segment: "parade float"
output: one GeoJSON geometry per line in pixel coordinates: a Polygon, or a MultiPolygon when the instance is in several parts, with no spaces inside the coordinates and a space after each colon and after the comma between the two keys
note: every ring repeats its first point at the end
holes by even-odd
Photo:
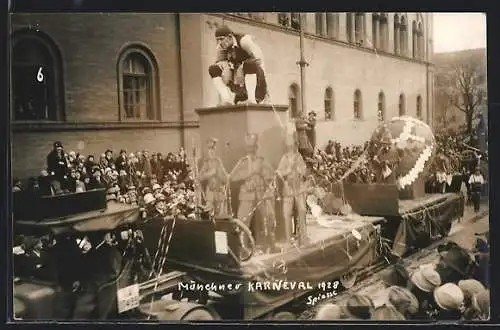
{"type": "MultiPolygon", "coordinates": [[[[329,182],[327,189],[318,189],[314,179],[294,166],[281,166],[283,161],[296,154],[285,141],[295,126],[289,124],[288,107],[280,105],[247,104],[198,109],[200,141],[218,141],[219,147],[216,153],[212,145],[203,157],[193,157],[192,164],[197,170],[196,202],[204,207],[194,206],[187,216],[178,211],[149,213],[137,207],[106,200],[106,191],[99,190],[58,196],[14,196],[14,312],[17,319],[33,320],[106,319],[174,320],[257,319],[294,319],[296,308],[349,288],[358,280],[417,248],[447,234],[452,220],[463,214],[463,197],[457,194],[425,194],[423,177],[435,151],[435,141],[431,130],[424,122],[408,117],[394,118],[377,129],[363,155],[338,182],[329,182]],[[352,184],[345,179],[364,161],[370,163],[384,182],[373,184],[352,184]],[[210,212],[205,209],[208,200],[211,204],[210,212]],[[260,165],[253,168],[255,158],[260,165]],[[339,205],[329,209],[324,205],[339,205]],[[25,209],[36,205],[37,209],[25,209]]],[[[304,85],[303,70],[307,64],[302,53],[303,32],[301,29],[301,81],[304,85]]],[[[184,196],[171,201],[167,207],[177,211],[177,205],[185,203],[184,196]]]]}

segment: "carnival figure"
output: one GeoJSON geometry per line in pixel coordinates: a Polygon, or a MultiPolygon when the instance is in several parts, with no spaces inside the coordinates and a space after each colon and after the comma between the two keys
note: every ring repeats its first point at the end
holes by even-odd
{"type": "Polygon", "coordinates": [[[200,170],[199,177],[200,182],[205,186],[204,194],[206,205],[213,210],[215,217],[223,216],[227,215],[227,194],[226,192],[228,180],[228,174],[224,167],[221,159],[215,155],[215,151],[217,143],[217,139],[213,138],[209,138],[207,145],[207,154],[202,161],[202,165],[200,170]]]}
{"type": "Polygon", "coordinates": [[[258,138],[256,134],[247,134],[245,141],[247,149],[247,155],[240,159],[229,176],[232,182],[243,182],[240,188],[239,195],[239,204],[237,216],[248,228],[252,228],[252,233],[255,240],[257,249],[268,252],[275,250],[275,231],[276,227],[274,189],[270,189],[274,184],[274,171],[270,164],[261,156],[257,155],[258,145],[258,138]],[[253,218],[253,227],[251,225],[253,218]]]}
{"type": "Polygon", "coordinates": [[[253,36],[246,34],[235,33],[228,27],[224,25],[216,29],[215,33],[218,49],[217,62],[209,67],[209,73],[216,88],[221,98],[222,104],[236,104],[241,101],[254,104],[263,102],[267,95],[267,86],[265,74],[264,60],[262,51],[259,46],[255,43],[253,36]]]}
{"type": "Polygon", "coordinates": [[[292,223],[295,230],[295,238],[301,246],[307,241],[306,222],[306,193],[307,187],[305,181],[305,177],[307,169],[306,164],[298,150],[297,136],[295,132],[286,135],[286,140],[287,152],[282,156],[276,173],[282,178],[283,182],[282,198],[283,204],[284,232],[287,243],[292,239],[293,232],[292,223]]]}

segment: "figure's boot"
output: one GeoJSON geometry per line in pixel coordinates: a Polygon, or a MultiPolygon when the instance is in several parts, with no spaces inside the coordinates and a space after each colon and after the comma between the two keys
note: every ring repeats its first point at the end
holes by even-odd
{"type": "Polygon", "coordinates": [[[221,101],[220,105],[230,105],[234,104],[232,96],[232,94],[229,88],[223,81],[221,77],[213,77],[212,80],[219,94],[221,101]]]}
{"type": "Polygon", "coordinates": [[[245,76],[245,86],[247,93],[247,98],[248,96],[247,103],[250,104],[256,104],[257,102],[255,96],[256,89],[257,83],[257,75],[255,74],[248,74],[246,75],[245,76]]]}

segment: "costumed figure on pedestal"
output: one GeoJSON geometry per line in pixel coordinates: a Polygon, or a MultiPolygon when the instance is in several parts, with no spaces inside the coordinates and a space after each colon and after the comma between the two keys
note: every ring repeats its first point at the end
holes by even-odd
{"type": "Polygon", "coordinates": [[[199,175],[199,180],[205,187],[204,192],[205,196],[204,197],[207,207],[211,208],[215,217],[219,217],[227,215],[227,194],[228,174],[224,167],[220,158],[216,156],[215,151],[217,143],[217,139],[213,138],[209,138],[207,145],[207,155],[202,159],[202,163],[199,175]]]}
{"type": "Polygon", "coordinates": [[[306,226],[306,188],[305,177],[307,169],[304,161],[301,155],[298,151],[297,136],[295,132],[287,134],[286,139],[287,152],[282,157],[276,172],[283,180],[283,189],[282,193],[284,225],[285,237],[286,241],[292,240],[292,224],[295,229],[295,238],[298,242],[300,246],[306,242],[307,237],[306,226]]]}
{"type": "Polygon", "coordinates": [[[256,244],[257,250],[264,251],[275,251],[275,232],[276,226],[274,188],[272,189],[274,181],[274,171],[270,164],[261,156],[257,156],[258,144],[258,138],[256,134],[247,134],[245,141],[247,149],[247,155],[240,159],[229,176],[232,182],[243,182],[240,188],[239,195],[239,204],[237,216],[247,227],[252,229],[253,236],[256,244]],[[251,226],[252,222],[253,217],[253,226],[251,226]]]}
{"type": "Polygon", "coordinates": [[[220,27],[215,31],[215,35],[218,47],[218,55],[215,63],[209,67],[209,73],[216,88],[219,94],[222,105],[235,104],[239,102],[245,102],[253,104],[262,103],[265,99],[267,95],[267,85],[266,81],[263,54],[261,48],[255,43],[253,35],[235,33],[228,27],[224,25],[220,27]]]}

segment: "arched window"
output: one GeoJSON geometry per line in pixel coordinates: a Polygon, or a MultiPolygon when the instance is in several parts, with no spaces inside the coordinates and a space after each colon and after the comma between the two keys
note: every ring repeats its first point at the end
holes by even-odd
{"type": "Polygon", "coordinates": [[[416,115],[418,119],[422,119],[422,98],[419,94],[417,97],[416,104],[416,115]]]}
{"type": "Polygon", "coordinates": [[[419,54],[418,36],[417,25],[416,21],[413,21],[412,24],[412,56],[413,58],[417,58],[419,57],[418,53],[419,54]]]}
{"type": "Polygon", "coordinates": [[[291,14],[286,12],[282,12],[278,13],[278,24],[285,27],[290,27],[291,25],[291,14]]]}
{"type": "Polygon", "coordinates": [[[396,13],[394,16],[393,32],[394,36],[393,38],[394,46],[394,54],[399,55],[400,51],[400,26],[399,17],[396,13]]]}
{"type": "Polygon", "coordinates": [[[422,22],[419,22],[417,26],[417,42],[419,53],[418,51],[417,55],[419,59],[424,59],[425,46],[424,43],[424,37],[422,25],[422,22]]]}
{"type": "Polygon", "coordinates": [[[65,119],[63,104],[64,105],[62,65],[62,60],[59,50],[53,41],[47,36],[40,32],[23,31],[13,35],[12,50],[12,83],[11,88],[12,98],[13,120],[47,120],[56,121],[65,119]]]}
{"type": "Polygon", "coordinates": [[[364,45],[365,41],[365,15],[366,14],[357,12],[355,16],[355,24],[354,28],[355,32],[355,40],[358,45],[364,45]]]}
{"type": "Polygon", "coordinates": [[[399,31],[400,29],[400,51],[401,55],[407,55],[408,53],[408,38],[407,40],[408,32],[408,28],[406,18],[405,16],[401,16],[400,26],[399,31]]]}
{"type": "Polygon", "coordinates": [[[289,112],[291,117],[293,118],[297,118],[299,114],[300,110],[300,106],[299,102],[300,96],[300,89],[298,85],[294,83],[289,87],[289,112]]]}
{"type": "Polygon", "coordinates": [[[384,121],[385,119],[385,96],[383,92],[380,92],[378,96],[378,114],[377,112],[378,120],[380,121],[384,121]]]}
{"type": "Polygon", "coordinates": [[[379,39],[378,37],[379,43],[379,49],[381,49],[385,51],[388,51],[389,39],[389,35],[388,18],[386,13],[381,13],[383,14],[380,14],[378,19],[379,23],[379,39]]]}
{"type": "Polygon", "coordinates": [[[300,13],[291,13],[290,16],[290,20],[292,29],[299,30],[300,28],[300,13]]]}
{"type": "Polygon", "coordinates": [[[120,106],[120,118],[124,120],[160,120],[159,106],[158,101],[158,80],[157,67],[153,57],[147,50],[142,47],[129,47],[120,55],[118,65],[118,79],[120,106]]]}
{"type": "Polygon", "coordinates": [[[358,89],[357,89],[354,94],[354,118],[357,119],[362,119],[362,98],[361,91],[358,89]]]}
{"type": "Polygon", "coordinates": [[[329,120],[334,118],[334,102],[333,91],[331,87],[327,87],[325,91],[324,106],[325,116],[325,120],[329,120]]]}
{"type": "Polygon", "coordinates": [[[347,40],[349,43],[353,43],[355,41],[354,38],[354,24],[355,26],[354,19],[354,13],[346,13],[346,26],[347,40]]]}
{"type": "Polygon", "coordinates": [[[406,113],[406,105],[405,98],[404,94],[400,94],[399,99],[399,116],[404,116],[406,113]]]}

